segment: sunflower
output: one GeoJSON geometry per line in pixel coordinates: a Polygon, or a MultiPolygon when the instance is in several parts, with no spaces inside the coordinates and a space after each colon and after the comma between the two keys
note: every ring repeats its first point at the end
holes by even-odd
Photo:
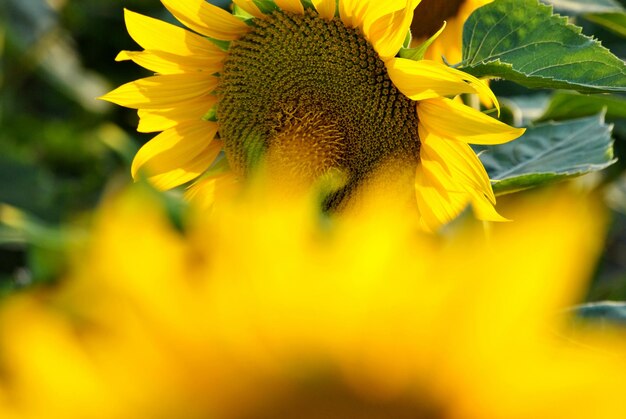
{"type": "Polygon", "coordinates": [[[416,44],[435,35],[446,21],[445,29],[433,42],[425,54],[425,58],[440,61],[444,59],[448,62],[453,64],[462,61],[462,37],[464,24],[468,17],[478,8],[492,2],[494,0],[423,0],[415,10],[414,18],[410,28],[416,44]]]}
{"type": "Polygon", "coordinates": [[[502,144],[524,133],[452,99],[460,93],[477,93],[490,98],[497,108],[496,98],[482,80],[431,60],[412,60],[396,57],[407,36],[418,0],[379,2],[367,0],[268,1],[236,0],[234,15],[202,0],[161,0],[167,9],[191,31],[126,10],[125,15],[128,32],[144,51],[122,51],[116,59],[132,61],[158,74],[126,84],[101,97],[114,103],[139,110],[139,132],[161,132],[138,151],[132,166],[133,178],[142,170],[158,188],[169,189],[193,180],[192,193],[214,189],[215,178],[205,175],[223,149],[232,175],[244,179],[262,162],[271,169],[277,167],[281,177],[308,184],[330,173],[342,173],[344,184],[327,196],[324,202],[325,209],[341,208],[361,190],[372,186],[374,177],[387,187],[399,191],[417,210],[423,227],[432,231],[455,217],[470,203],[476,215],[482,220],[503,220],[495,210],[495,198],[487,174],[469,144],[502,144]]]}
{"type": "Polygon", "coordinates": [[[321,229],[313,201],[283,199],[264,188],[217,207],[214,216],[186,219],[184,232],[174,227],[159,202],[136,190],[106,201],[100,210],[87,248],[77,253],[68,276],[56,286],[14,294],[0,305],[0,418],[128,419],[135,418],[202,418],[231,419],[264,418],[435,418],[439,419],[626,418],[623,382],[626,373],[624,340],[604,329],[601,335],[582,328],[567,330],[563,308],[577,301],[601,244],[601,214],[590,210],[589,201],[557,194],[517,206],[516,223],[496,224],[488,241],[480,228],[455,231],[450,240],[416,232],[402,211],[385,202],[368,214],[345,218],[321,229]]]}

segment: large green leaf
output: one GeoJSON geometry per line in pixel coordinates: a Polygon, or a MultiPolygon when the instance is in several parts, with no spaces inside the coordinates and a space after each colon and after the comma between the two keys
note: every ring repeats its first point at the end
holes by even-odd
{"type": "Polygon", "coordinates": [[[601,301],[603,302],[599,302],[589,303],[577,306],[572,309],[579,317],[588,318],[599,320],[610,323],[616,323],[626,325],[626,302],[601,301]]]}
{"type": "Polygon", "coordinates": [[[559,123],[552,122],[529,128],[523,136],[516,140],[502,145],[475,147],[493,183],[494,191],[498,194],[508,193],[530,188],[603,169],[614,163],[611,134],[612,127],[604,123],[604,113],[590,117],[559,123]]]}
{"type": "Polygon", "coordinates": [[[581,29],[568,23],[566,18],[552,14],[552,7],[541,4],[536,0],[499,0],[476,10],[465,23],[463,35],[463,60],[461,64],[463,70],[476,76],[487,76],[507,79],[528,87],[541,88],[563,88],[592,93],[626,91],[626,64],[595,40],[582,34],[581,29]]]}
{"type": "Polygon", "coordinates": [[[614,13],[601,13],[585,15],[585,18],[604,27],[621,36],[626,37],[626,12],[616,12],[614,13]]]}
{"type": "Polygon", "coordinates": [[[588,95],[578,94],[574,92],[557,92],[551,99],[547,108],[544,113],[539,119],[544,121],[549,120],[560,120],[576,118],[593,115],[605,110],[607,118],[626,118],[626,97],[621,95],[588,95]]]}
{"type": "Polygon", "coordinates": [[[576,15],[592,13],[611,13],[625,11],[618,1],[614,0],[542,0],[543,2],[554,6],[555,11],[569,15],[576,15]]]}
{"type": "Polygon", "coordinates": [[[612,31],[617,34],[626,37],[626,10],[617,0],[597,0],[593,1],[587,0],[541,0],[545,3],[553,5],[556,12],[571,16],[581,16],[612,31]]]}

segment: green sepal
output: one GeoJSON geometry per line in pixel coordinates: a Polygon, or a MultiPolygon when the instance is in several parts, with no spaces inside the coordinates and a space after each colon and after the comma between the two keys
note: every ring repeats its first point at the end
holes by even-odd
{"type": "Polygon", "coordinates": [[[246,23],[250,25],[254,24],[253,23],[252,21],[255,17],[236,4],[233,3],[232,8],[233,6],[232,15],[242,20],[246,23]]]}
{"type": "Polygon", "coordinates": [[[411,43],[412,39],[412,35],[410,29],[407,32],[405,39],[402,45],[402,49],[406,49],[410,48],[411,43]]]}
{"type": "Polygon", "coordinates": [[[255,4],[263,14],[269,14],[278,10],[280,9],[278,7],[273,0],[253,0],[255,4]]]}
{"type": "Polygon", "coordinates": [[[427,50],[430,46],[440,35],[446,27],[446,22],[444,22],[441,28],[432,36],[420,45],[416,47],[412,48],[404,47],[400,49],[399,57],[417,61],[424,59],[425,54],[427,50]]]}
{"type": "Polygon", "coordinates": [[[229,51],[230,46],[231,42],[229,41],[221,40],[209,37],[204,37],[208,40],[217,46],[222,50],[225,51],[229,51]]]}
{"type": "Polygon", "coordinates": [[[218,121],[217,112],[218,108],[218,104],[214,104],[205,115],[202,118],[203,120],[212,122],[216,122],[218,121]]]}
{"type": "Polygon", "coordinates": [[[306,9],[310,9],[314,11],[316,11],[316,9],[314,5],[311,0],[301,0],[301,2],[304,8],[306,9]]]}

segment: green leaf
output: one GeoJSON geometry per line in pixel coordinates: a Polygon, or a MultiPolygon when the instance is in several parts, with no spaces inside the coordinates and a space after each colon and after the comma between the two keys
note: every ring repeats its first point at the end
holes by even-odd
{"type": "Polygon", "coordinates": [[[622,12],[617,12],[615,13],[602,13],[586,15],[585,16],[586,19],[593,22],[598,24],[623,37],[626,37],[626,13],[622,12]]]}
{"type": "Polygon", "coordinates": [[[626,97],[617,95],[584,95],[571,92],[557,92],[551,99],[547,108],[543,114],[539,119],[543,121],[550,120],[560,120],[576,118],[593,115],[605,110],[607,118],[626,118],[626,97]]]}
{"type": "Polygon", "coordinates": [[[217,114],[218,108],[217,102],[216,104],[212,106],[202,118],[203,120],[208,121],[217,122],[218,120],[217,114]]]}
{"type": "Polygon", "coordinates": [[[542,0],[543,2],[554,6],[555,11],[569,15],[576,15],[594,13],[608,13],[624,11],[623,7],[615,0],[542,0]]]}
{"type": "Polygon", "coordinates": [[[507,79],[525,86],[535,88],[562,88],[592,93],[605,92],[626,92],[626,64],[595,40],[580,33],[581,29],[568,23],[567,19],[553,14],[551,6],[542,5],[536,0],[499,0],[477,9],[465,23],[463,34],[463,53],[462,70],[479,77],[489,76],[507,79]]]}
{"type": "MultiPolygon", "coordinates": [[[[626,216],[626,173],[622,173],[618,178],[606,185],[605,190],[604,198],[607,204],[612,210],[620,213],[626,216]]],[[[626,290],[626,281],[619,281],[622,282],[626,290]]]]}
{"type": "Polygon", "coordinates": [[[588,0],[541,0],[554,6],[555,11],[571,16],[581,16],[590,21],[602,26],[607,29],[621,36],[626,37],[626,10],[617,0],[596,0],[592,2],[588,0]]]}
{"type": "Polygon", "coordinates": [[[626,302],[601,301],[603,302],[597,302],[580,305],[572,308],[572,309],[579,317],[605,321],[611,323],[626,324],[626,302]]]}
{"type": "Polygon", "coordinates": [[[612,127],[604,123],[604,113],[590,117],[559,123],[552,122],[529,128],[523,136],[511,142],[501,145],[475,147],[493,183],[493,189],[496,194],[510,193],[550,183],[604,169],[614,163],[611,134],[612,127]]]}

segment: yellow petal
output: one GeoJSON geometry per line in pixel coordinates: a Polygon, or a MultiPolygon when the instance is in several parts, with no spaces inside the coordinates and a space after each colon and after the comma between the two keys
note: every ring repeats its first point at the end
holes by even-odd
{"type": "Polygon", "coordinates": [[[146,16],[125,9],[124,13],[127,29],[131,37],[143,48],[147,50],[158,50],[179,55],[210,55],[214,53],[220,53],[221,51],[218,47],[206,39],[198,35],[177,26],[146,16]]]}
{"type": "Polygon", "coordinates": [[[498,144],[505,143],[519,137],[524,133],[525,129],[511,127],[470,107],[446,98],[437,98],[420,101],[417,106],[420,123],[424,125],[428,131],[441,137],[453,139],[473,144],[498,144]]]}
{"type": "Polygon", "coordinates": [[[154,185],[161,189],[169,189],[191,180],[203,172],[211,163],[217,155],[221,146],[218,141],[213,141],[218,127],[217,123],[202,121],[194,121],[176,126],[161,133],[145,144],[137,153],[132,163],[131,174],[136,179],[139,171],[143,170],[154,185]]]}
{"type": "Polygon", "coordinates": [[[394,84],[404,95],[415,101],[445,96],[453,96],[463,93],[476,93],[485,95],[499,108],[497,100],[494,94],[484,82],[475,77],[463,72],[430,60],[421,60],[417,61],[403,58],[392,58],[386,62],[388,73],[394,84]]]}
{"type": "Polygon", "coordinates": [[[140,109],[138,113],[140,120],[136,131],[143,132],[151,132],[162,131],[187,121],[199,121],[205,115],[218,100],[215,95],[206,95],[192,101],[186,101],[173,108],[161,109],[140,109]]]}
{"type": "Polygon", "coordinates": [[[403,10],[406,6],[406,0],[390,0],[382,2],[369,2],[363,10],[363,18],[361,27],[367,35],[373,23],[390,14],[403,10]]]}
{"type": "Polygon", "coordinates": [[[323,18],[328,20],[332,20],[334,18],[336,10],[336,0],[312,0],[312,2],[319,15],[323,18]]]}
{"type": "Polygon", "coordinates": [[[443,188],[438,182],[445,170],[435,162],[423,158],[417,168],[415,180],[416,198],[419,214],[421,227],[427,231],[434,232],[442,226],[455,218],[467,207],[469,200],[467,194],[463,191],[449,191],[443,188]]]}
{"type": "Polygon", "coordinates": [[[351,27],[361,27],[364,22],[364,15],[367,9],[371,2],[366,1],[354,0],[340,0],[338,3],[339,7],[339,11],[340,17],[342,21],[346,26],[351,27]]]}
{"type": "Polygon", "coordinates": [[[253,0],[233,0],[233,4],[234,3],[242,9],[251,15],[257,18],[264,18],[264,15],[256,5],[253,0]]]}
{"type": "Polygon", "coordinates": [[[231,197],[238,184],[238,179],[236,175],[230,172],[200,179],[194,182],[185,192],[185,198],[192,202],[200,208],[205,209],[211,208],[214,204],[227,197],[231,197]]]}
{"type": "Polygon", "coordinates": [[[211,143],[199,154],[191,160],[177,167],[171,167],[171,170],[162,172],[148,177],[148,180],[157,188],[163,190],[168,190],[188,182],[196,178],[206,171],[215,160],[222,148],[222,143],[217,140],[211,143]]]}
{"type": "Polygon", "coordinates": [[[434,134],[428,132],[423,126],[419,126],[419,135],[421,144],[420,153],[426,156],[431,160],[437,161],[441,166],[446,168],[449,176],[453,183],[462,185],[465,190],[475,190],[488,197],[491,202],[495,205],[495,199],[489,178],[480,160],[470,146],[465,143],[439,137],[434,134]]]}
{"type": "Polygon", "coordinates": [[[213,91],[217,85],[217,78],[205,73],[176,74],[153,76],[125,84],[99,98],[130,108],[146,108],[150,109],[169,108],[177,106],[182,102],[203,96],[213,91]]]}
{"type": "Polygon", "coordinates": [[[372,44],[382,59],[386,60],[396,55],[400,49],[407,35],[413,16],[414,11],[421,0],[405,0],[403,1],[396,0],[383,3],[379,3],[374,6],[369,8],[364,24],[363,30],[366,37],[372,44]],[[398,8],[399,4],[403,7],[398,8]]]}
{"type": "Polygon", "coordinates": [[[237,39],[250,30],[249,26],[228,12],[203,0],[161,0],[165,7],[183,24],[193,30],[203,35],[216,39],[229,41],[237,39]]]}
{"type": "Polygon", "coordinates": [[[211,74],[218,72],[223,68],[223,60],[226,55],[225,53],[210,55],[201,55],[181,56],[159,51],[147,51],[121,51],[116,58],[116,61],[130,60],[143,67],[156,73],[163,74],[177,74],[193,72],[207,72],[211,74]]]}
{"type": "Polygon", "coordinates": [[[427,131],[424,127],[420,127],[420,139],[421,143],[420,160],[416,174],[416,197],[422,225],[428,230],[433,231],[455,218],[471,203],[475,216],[481,220],[496,221],[507,221],[494,209],[495,199],[487,174],[482,164],[475,154],[467,144],[452,140],[441,138],[427,131]]]}
{"type": "Polygon", "coordinates": [[[493,203],[484,195],[477,191],[470,191],[472,208],[474,214],[476,218],[484,221],[505,222],[510,221],[510,220],[500,215],[496,210],[493,203]]]}
{"type": "Polygon", "coordinates": [[[275,4],[282,10],[299,14],[304,14],[304,9],[302,3],[298,0],[274,0],[275,4]]]}

